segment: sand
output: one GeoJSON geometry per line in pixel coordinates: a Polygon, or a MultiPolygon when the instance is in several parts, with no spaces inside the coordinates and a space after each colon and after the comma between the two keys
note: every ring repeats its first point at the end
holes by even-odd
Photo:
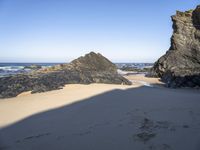
{"type": "MultiPolygon", "coordinates": [[[[96,150],[109,150],[113,149],[118,150],[130,150],[134,149],[139,150],[195,150],[200,149],[200,90],[172,89],[145,86],[141,83],[134,82],[133,86],[100,84],[93,84],[85,85],[75,84],[67,85],[62,89],[43,93],[31,94],[28,92],[20,94],[18,97],[0,100],[0,150],[8,149],[17,150],[42,150],[46,149],[51,150],[80,150],[78,149],[87,150],[93,149],[96,150]]],[[[153,84],[163,84],[157,79],[152,79],[141,76],[129,76],[128,78],[153,84]]]]}
{"type": "Polygon", "coordinates": [[[126,86],[122,85],[102,84],[91,84],[87,85],[79,84],[68,84],[70,85],[66,85],[63,89],[59,90],[49,91],[50,92],[31,94],[31,92],[30,91],[19,94],[18,96],[14,98],[4,99],[0,100],[0,128],[9,125],[27,117],[34,114],[51,109],[62,107],[62,106],[71,104],[75,102],[81,101],[83,100],[99,94],[110,91],[116,89],[120,89],[124,90],[129,88],[136,87],[140,86],[141,85],[126,86]]]}
{"type": "Polygon", "coordinates": [[[163,86],[164,84],[161,80],[160,82],[160,78],[155,78],[145,77],[145,75],[143,74],[137,74],[135,75],[125,75],[124,77],[133,82],[133,85],[142,85],[151,86],[149,85],[153,86],[157,86],[155,85],[159,86],[163,86]]]}

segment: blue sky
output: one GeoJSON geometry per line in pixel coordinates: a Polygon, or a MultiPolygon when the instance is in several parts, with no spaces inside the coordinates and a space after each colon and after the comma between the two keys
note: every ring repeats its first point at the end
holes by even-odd
{"type": "Polygon", "coordinates": [[[0,0],[0,62],[68,62],[77,57],[91,51],[99,52],[114,62],[153,62],[166,52],[170,44],[170,37],[172,33],[172,24],[170,16],[175,14],[176,10],[180,10],[183,11],[194,8],[200,3],[199,0],[119,0],[0,0]]]}

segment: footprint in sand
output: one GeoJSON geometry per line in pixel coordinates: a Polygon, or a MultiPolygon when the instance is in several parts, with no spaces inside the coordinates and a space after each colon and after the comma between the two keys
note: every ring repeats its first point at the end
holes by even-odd
{"type": "Polygon", "coordinates": [[[150,150],[172,150],[171,146],[167,144],[162,144],[160,145],[151,145],[147,148],[150,150]]]}
{"type": "Polygon", "coordinates": [[[19,143],[23,141],[29,140],[36,139],[41,137],[50,135],[52,133],[43,133],[41,134],[35,135],[26,137],[21,140],[17,140],[16,143],[19,143]]]}

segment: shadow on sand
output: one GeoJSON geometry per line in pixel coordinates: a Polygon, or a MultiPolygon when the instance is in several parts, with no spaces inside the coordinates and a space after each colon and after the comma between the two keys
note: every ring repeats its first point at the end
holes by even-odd
{"type": "Polygon", "coordinates": [[[96,150],[130,150],[134,149],[139,150],[151,149],[158,150],[166,150],[170,149],[183,150],[193,150],[200,149],[200,95],[198,92],[194,92],[182,90],[175,90],[163,88],[140,87],[126,90],[115,90],[104,93],[63,107],[36,114],[4,128],[0,129],[0,150],[5,150],[9,149],[16,150],[96,150]]]}

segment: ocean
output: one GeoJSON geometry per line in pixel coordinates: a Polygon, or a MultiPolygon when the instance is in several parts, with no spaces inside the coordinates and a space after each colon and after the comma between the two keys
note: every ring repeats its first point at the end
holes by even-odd
{"type": "Polygon", "coordinates": [[[29,67],[27,66],[36,65],[41,66],[43,68],[49,67],[55,65],[62,64],[60,63],[0,63],[0,77],[8,76],[11,75],[15,74],[22,73],[30,72],[32,70],[26,67],[29,67]]]}
{"type": "MultiPolygon", "coordinates": [[[[32,70],[27,66],[36,65],[41,66],[43,68],[50,67],[54,65],[63,64],[61,63],[0,63],[0,77],[10,76],[10,75],[29,72],[32,70]]],[[[124,66],[138,68],[150,67],[154,64],[150,63],[115,63],[118,68],[119,69],[124,66]]]]}

